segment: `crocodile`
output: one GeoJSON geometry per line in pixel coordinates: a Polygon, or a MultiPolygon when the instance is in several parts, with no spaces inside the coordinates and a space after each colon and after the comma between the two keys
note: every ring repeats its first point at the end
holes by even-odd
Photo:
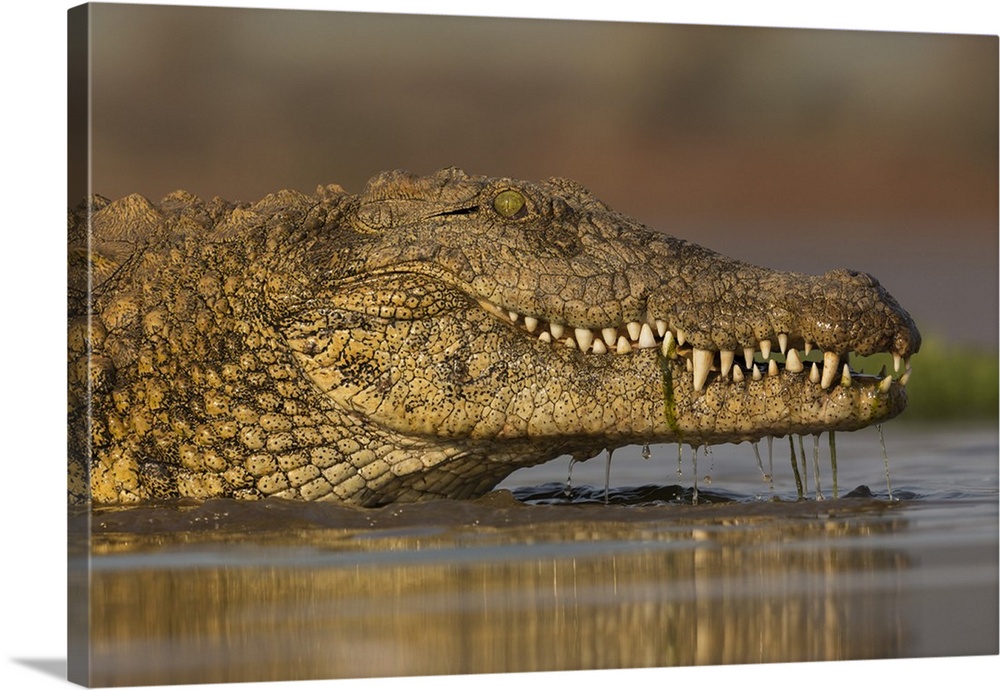
{"type": "Polygon", "coordinates": [[[381,172],[356,195],[336,185],[321,186],[311,195],[286,189],[252,203],[205,200],[178,190],[155,204],[138,194],[111,201],[95,195],[69,211],[68,377],[69,493],[72,501],[123,504],[181,497],[206,498],[334,500],[362,506],[435,498],[467,498],[483,495],[514,470],[565,455],[581,460],[629,444],[675,442],[695,446],[863,428],[890,419],[905,409],[910,357],[919,350],[920,336],[913,320],[871,275],[835,269],[819,276],[775,271],[736,260],[654,229],[608,207],[578,183],[557,177],[537,183],[472,175],[449,167],[424,178],[404,171],[381,172]],[[850,354],[892,353],[894,372],[861,375],[850,368],[850,354]]]}

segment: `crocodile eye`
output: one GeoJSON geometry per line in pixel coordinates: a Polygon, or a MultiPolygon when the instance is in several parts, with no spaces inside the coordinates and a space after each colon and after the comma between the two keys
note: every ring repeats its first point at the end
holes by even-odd
{"type": "Polygon", "coordinates": [[[526,209],[526,204],[525,197],[519,192],[515,190],[506,190],[497,194],[493,201],[493,206],[497,213],[506,218],[516,218],[522,216],[526,209]]]}

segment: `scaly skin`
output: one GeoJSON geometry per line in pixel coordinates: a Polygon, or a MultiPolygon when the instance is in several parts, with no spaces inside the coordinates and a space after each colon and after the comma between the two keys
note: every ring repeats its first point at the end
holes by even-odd
{"type": "Polygon", "coordinates": [[[655,231],[608,208],[575,183],[557,178],[539,184],[472,176],[450,168],[425,179],[397,171],[378,176],[357,196],[330,185],[311,197],[286,190],[252,205],[200,200],[178,191],[155,206],[137,195],[112,202],[97,197],[70,215],[69,381],[70,493],[75,500],[122,503],[176,496],[327,499],[367,505],[432,497],[470,497],[482,494],[515,469],[567,454],[582,458],[627,444],[677,441],[697,446],[792,434],[856,429],[894,417],[905,407],[906,366],[897,380],[853,375],[840,359],[850,353],[894,352],[902,365],[919,348],[920,336],[910,318],[871,276],[836,270],[818,277],[760,269],[655,231]],[[789,348],[787,364],[752,365],[752,356],[789,348]],[[824,364],[802,363],[805,348],[825,352],[824,364]]]}

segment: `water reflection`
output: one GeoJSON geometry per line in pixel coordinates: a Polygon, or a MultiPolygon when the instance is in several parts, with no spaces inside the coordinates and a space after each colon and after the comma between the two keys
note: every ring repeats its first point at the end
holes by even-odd
{"type": "Polygon", "coordinates": [[[906,655],[908,628],[902,599],[911,559],[903,549],[887,548],[887,536],[907,530],[903,509],[883,501],[850,499],[822,504],[716,505],[700,507],[524,506],[499,493],[486,501],[350,512],[357,521],[384,521],[380,527],[345,524],[346,508],[313,506],[305,517],[280,504],[244,506],[219,501],[203,506],[102,513],[94,516],[90,600],[93,683],[100,684],[176,683],[549,670],[890,657],[906,655]],[[454,522],[454,511],[464,511],[468,526],[454,522]],[[448,522],[431,519],[440,510],[453,516],[448,522]]]}

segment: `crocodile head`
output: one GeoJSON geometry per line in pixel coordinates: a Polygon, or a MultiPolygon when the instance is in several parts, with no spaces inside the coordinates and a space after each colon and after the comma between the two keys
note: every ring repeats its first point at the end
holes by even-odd
{"type": "Polygon", "coordinates": [[[695,446],[864,427],[893,417],[905,408],[909,358],[920,347],[920,336],[910,317],[872,276],[840,269],[817,276],[778,272],[737,261],[650,228],[607,207],[578,184],[561,178],[538,183],[467,175],[455,168],[425,178],[398,171],[381,175],[293,238],[295,244],[271,265],[264,296],[301,372],[340,410],[388,469],[344,498],[369,503],[434,495],[460,497],[481,494],[515,469],[568,453],[581,458],[631,443],[680,442],[695,446]],[[849,368],[848,355],[893,354],[897,378],[858,375],[849,368]]]}

